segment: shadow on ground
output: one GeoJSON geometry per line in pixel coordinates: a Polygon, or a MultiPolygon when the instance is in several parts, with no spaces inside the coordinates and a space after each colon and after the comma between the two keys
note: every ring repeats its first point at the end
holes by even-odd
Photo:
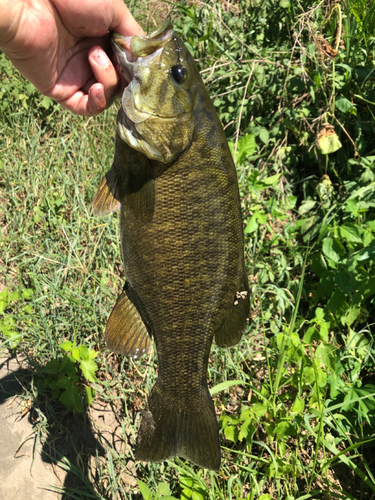
{"type": "MultiPolygon", "coordinates": [[[[32,397],[35,371],[23,368],[15,356],[0,359],[0,447],[2,451],[0,459],[0,468],[2,472],[0,482],[0,498],[21,500],[35,498],[39,500],[103,498],[94,491],[98,491],[97,464],[102,463],[110,449],[114,449],[118,452],[124,451],[124,441],[122,437],[122,411],[102,402],[95,402],[86,414],[76,414],[63,410],[59,402],[40,397],[32,397]],[[17,476],[25,479],[25,489],[21,484],[13,498],[9,492],[14,491],[14,480],[17,476]],[[35,484],[36,492],[30,491],[30,475],[35,484]]],[[[130,476],[126,480],[136,483],[136,479],[130,476]]]]}

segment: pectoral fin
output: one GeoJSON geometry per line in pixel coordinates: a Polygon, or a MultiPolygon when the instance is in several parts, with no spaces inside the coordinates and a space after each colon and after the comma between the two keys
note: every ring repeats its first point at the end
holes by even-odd
{"type": "Polygon", "coordinates": [[[105,335],[108,348],[115,352],[120,354],[137,358],[146,353],[151,348],[151,339],[146,327],[137,308],[134,303],[134,298],[130,286],[126,284],[122,293],[119,297],[112,311],[107,323],[105,335]]]}
{"type": "Polygon", "coordinates": [[[245,269],[238,291],[233,299],[233,303],[228,315],[220,329],[216,332],[215,339],[218,346],[223,347],[229,347],[238,344],[247,325],[250,311],[249,287],[245,269]]]}
{"type": "Polygon", "coordinates": [[[116,173],[114,166],[113,165],[109,171],[106,174],[102,181],[94,198],[93,203],[93,211],[94,215],[98,216],[102,216],[109,215],[113,213],[120,207],[119,194],[119,190],[118,181],[116,173]]]}
{"type": "Polygon", "coordinates": [[[138,168],[135,174],[132,168],[129,174],[129,182],[128,191],[126,197],[126,202],[135,216],[145,222],[151,221],[154,213],[155,197],[155,183],[153,177],[151,168],[147,160],[142,166],[142,170],[138,168]]]}

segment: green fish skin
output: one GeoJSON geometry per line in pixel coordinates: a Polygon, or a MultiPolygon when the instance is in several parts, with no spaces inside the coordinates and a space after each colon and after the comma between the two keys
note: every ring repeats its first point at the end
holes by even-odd
{"type": "Polygon", "coordinates": [[[122,252],[127,281],[106,325],[106,345],[116,353],[137,357],[148,351],[154,337],[158,358],[158,377],[143,414],[135,454],[138,460],[156,462],[179,456],[207,469],[219,470],[221,458],[219,436],[214,406],[207,385],[207,366],[213,338],[220,347],[227,347],[238,343],[247,325],[249,313],[249,291],[244,262],[242,218],[236,171],[222,127],[190,53],[167,21],[150,36],[125,38],[115,34],[112,40],[117,56],[119,69],[130,82],[124,91],[118,117],[114,161],[112,167],[103,180],[94,199],[93,208],[95,215],[107,215],[120,208],[122,252]]]}

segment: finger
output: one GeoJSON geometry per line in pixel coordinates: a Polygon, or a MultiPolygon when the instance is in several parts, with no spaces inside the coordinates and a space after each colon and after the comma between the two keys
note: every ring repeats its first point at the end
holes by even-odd
{"type": "Polygon", "coordinates": [[[92,76],[92,70],[88,61],[88,50],[82,50],[74,54],[69,60],[57,80],[54,86],[47,92],[44,94],[60,102],[65,100],[74,94],[85,85],[92,76]]]}
{"type": "Polygon", "coordinates": [[[89,62],[93,73],[98,83],[102,84],[104,88],[104,92],[107,108],[113,101],[119,88],[119,77],[111,61],[104,50],[99,46],[92,47],[89,52],[89,62]]]}
{"type": "Polygon", "coordinates": [[[113,5],[113,18],[112,22],[109,27],[109,30],[116,32],[123,36],[130,36],[135,35],[142,36],[146,34],[143,30],[135,20],[127,7],[123,2],[123,0],[114,0],[113,5]]]}
{"type": "Polygon", "coordinates": [[[108,106],[106,100],[104,89],[103,85],[99,83],[94,83],[96,84],[92,85],[88,93],[88,100],[87,107],[90,115],[100,114],[108,106]]]}
{"type": "Polygon", "coordinates": [[[80,90],[81,90],[86,94],[88,94],[90,89],[97,81],[95,77],[93,75],[88,81],[80,90]]]}
{"type": "Polygon", "coordinates": [[[83,91],[79,90],[72,95],[66,98],[58,101],[60,105],[72,112],[78,115],[90,116],[90,113],[88,105],[88,98],[89,100],[88,94],[84,93],[83,91]]]}
{"type": "Polygon", "coordinates": [[[87,94],[82,90],[77,91],[72,95],[65,99],[58,101],[60,105],[61,105],[70,111],[78,115],[91,116],[98,114],[105,110],[110,105],[106,102],[103,85],[99,83],[92,85],[87,94]]]}
{"type": "Polygon", "coordinates": [[[100,37],[105,35],[109,31],[118,31],[122,36],[139,35],[144,35],[143,31],[135,20],[122,0],[102,0],[95,2],[94,7],[92,0],[61,0],[50,0],[57,10],[65,26],[74,36],[83,37],[100,37]]]}

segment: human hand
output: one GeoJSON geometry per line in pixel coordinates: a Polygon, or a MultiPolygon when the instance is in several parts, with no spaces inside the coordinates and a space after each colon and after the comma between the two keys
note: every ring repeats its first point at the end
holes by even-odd
{"type": "Polygon", "coordinates": [[[45,95],[52,98],[74,113],[82,115],[93,115],[101,112],[109,106],[115,97],[119,84],[119,77],[106,52],[108,48],[108,31],[114,31],[124,36],[143,35],[143,31],[132,16],[122,0],[51,0],[35,0],[31,2],[24,0],[0,0],[1,12],[6,14],[0,24],[0,46],[18,70],[45,95]]]}

